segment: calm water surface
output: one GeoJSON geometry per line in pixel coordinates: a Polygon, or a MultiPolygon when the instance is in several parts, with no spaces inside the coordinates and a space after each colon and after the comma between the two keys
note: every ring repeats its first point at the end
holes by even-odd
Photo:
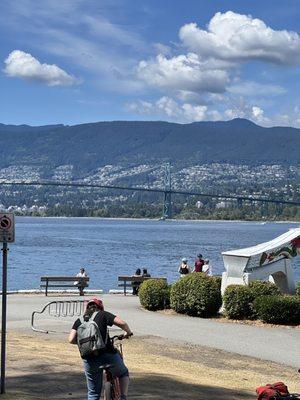
{"type": "MultiPolygon", "coordinates": [[[[41,218],[20,217],[16,218],[16,242],[10,245],[8,265],[8,286],[10,290],[29,288],[39,288],[41,275],[75,275],[81,266],[85,266],[91,279],[89,287],[107,290],[117,287],[117,276],[124,274],[133,274],[137,267],[147,267],[153,276],[165,276],[171,282],[178,278],[177,269],[182,257],[187,257],[191,266],[197,253],[201,252],[205,258],[209,258],[213,267],[214,274],[220,274],[224,269],[220,252],[224,251],[251,246],[271,239],[298,225],[290,223],[270,223],[264,224],[252,222],[221,222],[207,221],[203,222],[177,221],[113,220],[90,218],[41,218]]],[[[300,259],[294,261],[295,277],[300,280],[300,259]]]]}

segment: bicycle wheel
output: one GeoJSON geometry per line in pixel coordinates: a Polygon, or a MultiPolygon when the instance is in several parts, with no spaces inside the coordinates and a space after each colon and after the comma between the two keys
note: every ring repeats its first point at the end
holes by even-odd
{"type": "Polygon", "coordinates": [[[112,382],[111,389],[111,396],[112,400],[119,400],[121,393],[120,389],[119,378],[115,377],[112,382]]]}
{"type": "Polygon", "coordinates": [[[105,382],[104,387],[104,395],[103,399],[106,400],[113,400],[112,393],[112,383],[110,382],[105,382]]]}
{"type": "Polygon", "coordinates": [[[120,396],[120,392],[119,379],[117,378],[113,378],[112,381],[109,381],[105,382],[104,387],[104,400],[119,400],[120,396]]]}

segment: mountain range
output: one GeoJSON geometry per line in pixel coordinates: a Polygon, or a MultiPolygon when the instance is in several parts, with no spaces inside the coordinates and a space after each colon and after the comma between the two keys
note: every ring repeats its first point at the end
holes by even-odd
{"type": "Polygon", "coordinates": [[[130,165],[140,165],[144,163],[162,163],[168,161],[173,165],[182,167],[202,164],[217,163],[256,165],[265,164],[298,165],[300,160],[299,152],[300,144],[300,129],[285,127],[277,127],[267,128],[259,126],[245,119],[235,119],[230,121],[216,122],[197,122],[189,124],[179,124],[166,122],[136,121],[122,121],[90,123],[71,126],[61,125],[53,125],[33,127],[26,125],[8,125],[0,124],[0,169],[16,166],[31,166],[38,167],[44,171],[43,175],[46,179],[51,170],[63,165],[72,165],[78,178],[100,167],[117,164],[130,165]]]}

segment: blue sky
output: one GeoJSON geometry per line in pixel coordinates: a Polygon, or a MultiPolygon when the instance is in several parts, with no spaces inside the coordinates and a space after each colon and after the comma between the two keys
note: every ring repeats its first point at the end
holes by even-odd
{"type": "Polygon", "coordinates": [[[37,125],[61,123],[72,124],[105,120],[164,120],[185,123],[206,120],[226,120],[238,117],[248,118],[261,125],[268,126],[280,125],[300,127],[300,0],[222,0],[39,0],[19,0],[15,2],[2,0],[0,6],[1,73],[0,123],[37,125]]]}

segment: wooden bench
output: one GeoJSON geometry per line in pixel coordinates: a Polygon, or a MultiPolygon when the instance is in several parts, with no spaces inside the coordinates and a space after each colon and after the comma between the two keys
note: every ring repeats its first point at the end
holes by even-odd
{"type": "Polygon", "coordinates": [[[118,278],[118,282],[123,282],[118,284],[118,287],[123,287],[124,289],[124,293],[125,297],[127,293],[127,288],[132,288],[132,283],[137,282],[135,283],[140,283],[140,284],[146,280],[151,279],[158,279],[162,280],[167,281],[167,279],[163,277],[152,277],[134,276],[119,276],[118,278]]]}
{"type": "Polygon", "coordinates": [[[77,287],[80,295],[84,295],[84,291],[83,293],[84,288],[88,286],[89,278],[90,277],[73,277],[53,276],[45,276],[41,277],[41,282],[40,286],[41,288],[45,288],[45,294],[47,297],[48,293],[48,288],[51,287],[63,288],[64,287],[73,287],[71,288],[77,287]],[[74,286],[74,282],[79,282],[75,285],[74,286]]]}

